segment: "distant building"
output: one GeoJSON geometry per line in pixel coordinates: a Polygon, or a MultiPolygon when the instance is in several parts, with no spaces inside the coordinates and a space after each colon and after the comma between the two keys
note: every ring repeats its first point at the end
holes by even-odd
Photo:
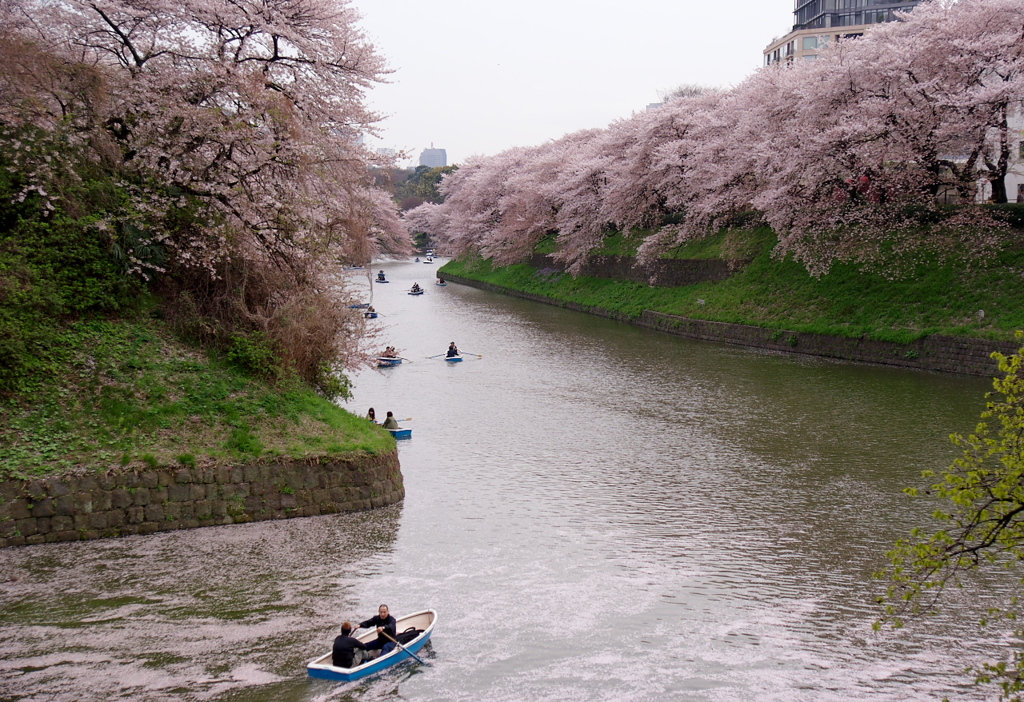
{"type": "Polygon", "coordinates": [[[377,155],[387,158],[391,158],[395,157],[397,152],[394,148],[388,148],[382,147],[376,149],[377,155]]]}
{"type": "Polygon", "coordinates": [[[423,150],[419,157],[419,165],[431,168],[442,167],[447,166],[447,157],[445,149],[439,149],[431,147],[423,150]]]}
{"type": "Polygon", "coordinates": [[[923,0],[794,0],[794,21],[792,31],[783,37],[775,40],[764,50],[764,65],[801,60],[815,60],[819,51],[830,43],[847,38],[861,36],[870,25],[896,20],[897,11],[910,11],[923,0]]]}

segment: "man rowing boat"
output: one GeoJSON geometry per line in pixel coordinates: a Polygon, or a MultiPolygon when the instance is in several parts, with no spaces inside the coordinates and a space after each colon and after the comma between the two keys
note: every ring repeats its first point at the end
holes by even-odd
{"type": "Polygon", "coordinates": [[[447,350],[446,357],[449,358],[457,357],[459,355],[459,351],[455,344],[454,340],[450,344],[447,350]]]}
{"type": "MultiPolygon", "coordinates": [[[[360,628],[376,627],[379,636],[375,641],[365,645],[367,651],[380,649],[382,656],[388,653],[396,647],[393,640],[397,635],[397,620],[389,614],[389,608],[385,603],[379,606],[378,615],[361,623],[360,628]]],[[[393,421],[392,412],[388,412],[389,420],[393,421]]]]}

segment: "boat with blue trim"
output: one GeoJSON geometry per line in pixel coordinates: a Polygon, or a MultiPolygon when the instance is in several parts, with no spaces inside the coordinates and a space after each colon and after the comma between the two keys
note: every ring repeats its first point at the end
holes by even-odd
{"type": "MultiPolygon", "coordinates": [[[[416,637],[396,648],[387,654],[365,662],[353,668],[343,668],[332,666],[332,651],[307,663],[307,672],[310,677],[331,680],[348,682],[361,679],[384,670],[413,657],[429,640],[437,620],[436,611],[428,609],[398,618],[396,628],[400,642],[404,636],[417,631],[416,637]]],[[[377,631],[372,629],[355,637],[363,643],[368,643],[376,639],[377,631]]]]}

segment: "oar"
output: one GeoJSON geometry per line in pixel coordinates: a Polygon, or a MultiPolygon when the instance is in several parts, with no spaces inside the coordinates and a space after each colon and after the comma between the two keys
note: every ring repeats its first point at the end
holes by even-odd
{"type": "Polygon", "coordinates": [[[468,355],[475,356],[481,358],[482,358],[482,355],[463,351],[459,352],[463,355],[468,355]]]}
{"type": "Polygon", "coordinates": [[[407,653],[414,658],[419,662],[424,665],[429,665],[418,656],[414,653],[406,648],[400,643],[389,635],[384,631],[380,632],[387,638],[396,644],[399,648],[407,653]]]}
{"type": "Polygon", "coordinates": [[[426,358],[431,359],[446,355],[446,351],[445,353],[437,354],[426,358]]]}
{"type": "Polygon", "coordinates": [[[415,362],[411,359],[410,359],[403,357],[397,357],[401,360],[406,361],[410,363],[415,362]]]}

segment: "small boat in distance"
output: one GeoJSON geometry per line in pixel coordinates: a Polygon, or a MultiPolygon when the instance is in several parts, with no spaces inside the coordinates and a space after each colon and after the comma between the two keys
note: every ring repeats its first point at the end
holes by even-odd
{"type": "Polygon", "coordinates": [[[407,293],[410,295],[420,295],[424,294],[424,290],[423,289],[420,289],[416,290],[411,290],[407,293]]]}
{"type": "Polygon", "coordinates": [[[424,261],[424,263],[431,264],[429,263],[433,263],[433,259],[431,257],[427,257],[424,261]]]}
{"type": "Polygon", "coordinates": [[[455,355],[457,356],[446,357],[444,361],[452,363],[457,362],[461,362],[463,359],[461,355],[455,355]]]}
{"type": "Polygon", "coordinates": [[[376,357],[377,367],[389,367],[396,366],[401,364],[403,359],[395,357],[382,357],[376,357]]]}
{"type": "Polygon", "coordinates": [[[411,428],[400,428],[398,429],[388,429],[388,430],[396,440],[403,439],[407,439],[411,438],[412,430],[411,428]]]}
{"type": "Polygon", "coordinates": [[[375,319],[378,317],[378,313],[374,311],[368,311],[364,313],[364,317],[367,319],[375,319]]]}
{"type": "MultiPolygon", "coordinates": [[[[372,659],[352,668],[343,668],[332,666],[332,651],[307,663],[307,672],[310,677],[347,682],[357,680],[376,673],[409,659],[423,647],[430,638],[437,619],[436,611],[428,609],[398,618],[396,628],[400,642],[403,634],[410,631],[419,632],[414,638],[403,644],[404,649],[397,646],[388,654],[372,659]]],[[[375,628],[355,637],[362,642],[368,643],[376,639],[377,635],[375,628]]]]}
{"type": "Polygon", "coordinates": [[[354,304],[349,306],[350,309],[365,309],[369,308],[370,304],[371,303],[362,303],[358,304],[354,304]]]}
{"type": "Polygon", "coordinates": [[[445,286],[448,284],[444,281],[438,281],[440,282],[436,282],[435,285],[440,286],[445,286]]]}

